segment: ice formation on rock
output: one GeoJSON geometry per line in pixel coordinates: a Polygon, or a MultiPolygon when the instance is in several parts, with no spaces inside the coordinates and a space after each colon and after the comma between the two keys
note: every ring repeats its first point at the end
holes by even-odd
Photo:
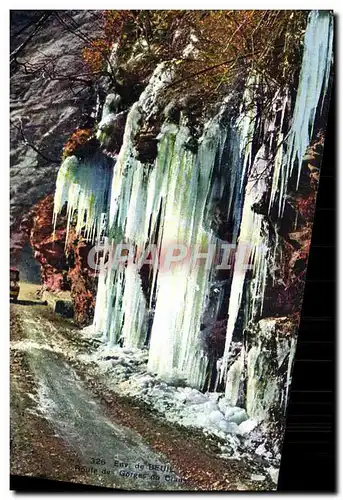
{"type": "MultiPolygon", "coordinates": [[[[331,63],[332,45],[332,16],[326,12],[314,11],[310,14],[304,40],[304,48],[297,95],[289,133],[285,138],[282,131],[287,103],[287,92],[275,100],[274,113],[281,109],[281,125],[275,138],[277,151],[274,158],[266,158],[264,154],[264,146],[257,152],[254,164],[248,176],[244,200],[244,205],[238,242],[238,248],[231,289],[229,303],[228,324],[224,357],[224,361],[221,366],[221,376],[225,375],[227,368],[226,360],[230,349],[231,341],[243,295],[243,288],[245,281],[245,274],[240,263],[241,248],[248,243],[250,250],[250,256],[253,266],[253,276],[251,288],[252,305],[248,307],[250,319],[256,317],[255,300],[262,308],[266,274],[268,235],[264,234],[262,226],[263,217],[259,214],[254,213],[253,207],[267,191],[267,174],[271,171],[273,176],[269,207],[270,211],[274,203],[279,203],[279,217],[283,213],[288,183],[294,168],[298,168],[297,177],[299,181],[302,159],[312,137],[314,121],[317,112],[327,91],[328,81],[331,63]],[[269,168],[271,161],[273,168],[269,168]],[[266,175],[261,175],[264,170],[266,175]]],[[[227,379],[227,394],[231,389],[231,380],[227,379]]],[[[273,133],[273,123],[269,129],[273,133]]]]}
{"type": "MultiPolygon", "coordinates": [[[[263,391],[253,385],[253,377],[258,376],[257,361],[266,347],[261,340],[246,353],[243,346],[240,354],[233,363],[229,363],[233,337],[242,305],[245,306],[243,328],[252,320],[260,321],[267,276],[267,263],[271,245],[264,223],[265,217],[257,207],[265,202],[270,212],[276,207],[280,218],[283,213],[289,180],[296,168],[299,177],[302,157],[311,140],[315,115],[319,112],[328,87],[332,48],[332,16],[327,12],[314,11],[310,14],[304,40],[304,47],[297,94],[291,118],[291,97],[287,88],[277,92],[273,100],[268,123],[263,123],[264,131],[257,147],[253,147],[253,140],[261,125],[254,102],[254,91],[261,84],[257,75],[252,72],[247,81],[239,116],[233,119],[230,114],[230,99],[225,100],[219,113],[205,125],[197,150],[188,147],[192,135],[181,115],[180,123],[163,122],[158,139],[157,157],[150,165],[138,161],[134,140],[144,122],[156,113],[161,89],[171,81],[173,71],[163,63],[158,66],[144,92],[128,113],[122,145],[113,171],[106,166],[102,155],[80,160],[75,157],[66,158],[57,178],[54,213],[56,218],[66,201],[68,205],[68,227],[73,216],[77,214],[76,231],[83,231],[89,239],[98,237],[105,212],[108,220],[106,252],[114,252],[118,243],[133,245],[139,255],[150,244],[156,244],[160,258],[170,242],[201,251],[212,246],[218,249],[223,242],[211,224],[211,207],[220,199],[232,224],[232,243],[238,245],[232,275],[229,280],[228,316],[224,356],[217,365],[226,388],[226,398],[233,406],[237,406],[244,363],[248,360],[248,382],[245,405],[249,416],[261,416],[270,402],[256,406],[256,395],[273,399],[279,386],[263,391]]],[[[210,309],[209,300],[212,284],[216,279],[216,266],[192,265],[190,258],[175,264],[168,270],[155,266],[150,270],[148,290],[144,288],[135,253],[126,266],[110,266],[102,269],[99,277],[94,327],[111,347],[118,344],[126,348],[148,348],[148,370],[165,381],[180,382],[197,389],[203,389],[209,368],[209,358],[200,330],[205,310],[211,310],[211,321],[215,322],[225,294],[219,291],[217,304],[210,309]]],[[[116,97],[108,97],[101,124],[113,119],[118,111],[116,97]]],[[[289,381],[294,348],[293,343],[288,361],[287,376],[289,381]]],[[[260,323],[260,327],[269,331],[270,325],[260,323]]]]}
{"type": "Polygon", "coordinates": [[[103,225],[103,221],[108,209],[108,200],[109,190],[112,173],[109,160],[106,156],[99,154],[95,154],[94,156],[86,159],[79,159],[75,156],[70,156],[65,159],[59,170],[56,183],[54,202],[54,224],[63,207],[67,202],[67,236],[69,231],[71,220],[76,214],[76,232],[81,234],[81,229],[86,239],[94,240],[99,238],[103,225]]]}
{"type": "Polygon", "coordinates": [[[275,164],[273,179],[273,186],[270,199],[270,207],[279,198],[279,217],[283,214],[288,181],[293,172],[294,168],[297,168],[297,179],[299,183],[301,163],[303,157],[312,137],[313,128],[317,112],[321,110],[323,99],[327,92],[333,52],[333,17],[326,11],[316,11],[310,13],[304,40],[304,46],[302,62],[295,105],[290,129],[287,135],[287,147],[283,154],[283,158],[275,164]]]}

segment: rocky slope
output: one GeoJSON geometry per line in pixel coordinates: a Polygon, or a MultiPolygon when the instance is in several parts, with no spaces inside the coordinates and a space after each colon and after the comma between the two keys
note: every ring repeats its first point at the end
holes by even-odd
{"type": "Polygon", "coordinates": [[[85,43],[81,36],[90,32],[96,34],[96,25],[92,13],[87,11],[68,11],[68,17],[61,10],[58,18],[53,13],[38,11],[11,11],[11,34],[10,129],[10,165],[11,205],[10,209],[12,246],[23,246],[19,228],[21,222],[36,203],[43,197],[53,192],[57,173],[59,167],[63,145],[94,104],[94,92],[88,81],[81,56],[81,48],[85,43]],[[75,22],[81,27],[76,30],[74,26],[75,22]],[[36,149],[31,148],[28,143],[32,144],[36,149]]]}
{"type": "MultiPolygon", "coordinates": [[[[43,285],[42,290],[46,290],[51,292],[70,291],[74,306],[74,320],[80,324],[87,324],[92,320],[95,306],[96,280],[94,271],[89,267],[87,259],[92,245],[76,234],[73,227],[67,235],[66,226],[66,217],[61,217],[55,229],[52,222],[53,214],[53,195],[48,195],[37,203],[22,222],[19,227],[21,239],[19,243],[23,246],[28,242],[33,252],[33,256],[40,265],[40,280],[43,285]]],[[[13,261],[23,256],[22,248],[18,246],[17,250],[12,252],[13,261]]],[[[24,268],[28,265],[26,261],[24,268]]]]}
{"type": "Polygon", "coordinates": [[[53,194],[64,145],[78,126],[87,126],[96,102],[94,83],[87,73],[82,56],[82,48],[85,44],[85,37],[97,35],[97,17],[90,11],[61,11],[57,13],[34,11],[11,11],[11,56],[10,111],[11,128],[10,141],[10,197],[11,263],[21,269],[22,279],[41,280],[45,288],[52,290],[70,290],[75,300],[76,319],[82,323],[91,319],[94,305],[93,294],[94,282],[90,283],[83,270],[82,258],[84,243],[72,244],[69,260],[64,256],[66,230],[60,224],[53,239],[52,212],[53,194]],[[34,257],[41,266],[40,277],[32,263],[34,257]]]}

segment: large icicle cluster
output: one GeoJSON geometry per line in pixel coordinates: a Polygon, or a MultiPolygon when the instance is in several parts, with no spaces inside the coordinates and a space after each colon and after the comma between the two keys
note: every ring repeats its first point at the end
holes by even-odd
{"type": "MultiPolygon", "coordinates": [[[[257,152],[250,167],[246,169],[247,177],[245,188],[243,210],[240,222],[240,230],[238,241],[229,300],[227,329],[224,355],[221,364],[221,379],[226,378],[228,382],[226,387],[227,396],[231,397],[232,383],[231,377],[227,378],[227,371],[232,339],[244,294],[247,272],[249,271],[252,277],[248,292],[250,299],[245,305],[244,328],[250,319],[258,317],[262,312],[264,292],[266,284],[267,272],[267,262],[269,242],[269,235],[264,222],[265,218],[263,214],[259,213],[258,205],[262,203],[269,190],[268,179],[275,163],[280,162],[280,150],[278,146],[282,127],[276,128],[277,115],[281,112],[282,117],[281,124],[283,119],[287,98],[278,91],[274,97],[271,107],[270,122],[266,128],[268,142],[263,143],[257,152]],[[275,157],[271,156],[276,149],[275,157]]],[[[258,118],[255,113],[249,121],[250,125],[253,129],[258,126],[258,118]]],[[[247,134],[251,142],[252,131],[247,134]]],[[[250,157],[251,149],[247,153],[250,157]]]]}
{"type": "MultiPolygon", "coordinates": [[[[158,254],[171,243],[183,244],[188,248],[206,248],[217,241],[210,229],[205,231],[206,204],[212,188],[212,174],[217,155],[222,155],[225,142],[226,131],[220,127],[218,118],[208,123],[196,154],[186,148],[191,133],[186,126],[167,123],[162,127],[156,161],[147,174],[146,166],[135,159],[133,138],[139,126],[143,110],[149,108],[156,80],[160,84],[161,68],[157,69],[148,88],[138,103],[133,106],[128,116],[123,145],[118,158],[112,184],[110,215],[111,233],[114,239],[109,244],[114,244],[117,240],[133,243],[142,251],[147,244],[157,242],[158,254]]],[[[207,358],[200,341],[200,323],[210,282],[210,270],[203,265],[193,266],[192,260],[166,270],[154,268],[150,296],[147,300],[142,289],[140,276],[135,263],[129,264],[125,270],[113,267],[100,277],[97,308],[94,322],[97,329],[101,330],[111,343],[121,342],[128,347],[142,347],[147,340],[148,315],[153,302],[154,307],[150,341],[148,368],[166,379],[184,378],[191,386],[202,387],[206,373],[207,358]]],[[[235,179],[237,165],[227,165],[228,175],[232,172],[235,179]]]]}
{"type": "Polygon", "coordinates": [[[76,222],[76,232],[80,234],[82,230],[86,239],[93,240],[99,237],[103,228],[104,222],[107,212],[107,208],[109,189],[111,181],[112,171],[109,160],[106,156],[97,153],[91,157],[81,160],[74,156],[70,156],[65,159],[58,172],[54,201],[54,226],[58,216],[67,202],[67,237],[70,225],[75,213],[77,219],[76,222]]]}
{"type": "MultiPolygon", "coordinates": [[[[327,12],[312,11],[309,18],[304,40],[304,48],[297,95],[290,130],[286,137],[283,131],[285,114],[288,98],[287,92],[282,96],[275,96],[271,121],[275,120],[277,113],[281,113],[281,123],[276,134],[272,122],[269,128],[270,141],[276,143],[276,153],[274,158],[265,158],[265,145],[257,152],[253,166],[248,174],[236,261],[230,294],[227,331],[224,358],[221,368],[221,377],[227,373],[227,361],[234,329],[242,300],[246,273],[242,272],[241,259],[248,244],[253,268],[253,279],[249,290],[252,304],[246,306],[248,319],[256,318],[255,301],[262,307],[267,274],[267,251],[269,235],[262,231],[263,216],[254,212],[253,207],[269,189],[266,181],[269,171],[273,173],[272,186],[269,205],[269,210],[277,203],[280,218],[284,209],[288,183],[296,164],[298,169],[297,178],[299,182],[302,159],[312,137],[314,122],[317,111],[327,91],[332,55],[332,16],[327,12]]],[[[232,389],[231,377],[227,378],[226,392],[229,397],[232,389]]]]}
{"type": "MultiPolygon", "coordinates": [[[[137,252],[126,266],[103,266],[99,277],[94,326],[108,344],[134,348],[148,347],[148,370],[165,380],[182,381],[195,388],[202,388],[211,368],[201,328],[204,313],[211,310],[211,322],[215,322],[225,294],[221,292],[217,304],[210,307],[211,286],[217,278],[215,266],[196,265],[188,258],[166,270],[153,266],[150,272],[148,292],[144,285],[135,255],[140,255],[152,244],[156,244],[160,255],[171,242],[200,252],[212,245],[219,249],[222,241],[210,222],[212,208],[219,199],[232,226],[232,243],[238,243],[232,274],[229,279],[228,313],[224,356],[217,365],[218,373],[226,386],[226,398],[237,406],[243,369],[244,347],[234,363],[229,364],[235,330],[244,304],[244,328],[252,318],[256,323],[261,317],[267,274],[268,253],[272,251],[264,215],[257,209],[260,203],[269,204],[269,213],[275,208],[282,218],[289,181],[297,167],[299,176],[302,158],[312,138],[314,119],[327,91],[332,49],[332,17],[329,13],[315,11],[310,14],[304,40],[303,56],[293,116],[289,118],[291,98],[288,89],[279,90],[274,97],[268,122],[262,124],[254,104],[254,90],[261,85],[257,74],[251,73],[247,81],[239,117],[234,120],[230,117],[230,99],[226,100],[219,114],[206,124],[196,151],[189,147],[191,133],[182,115],[179,123],[163,122],[158,139],[158,152],[153,164],[143,164],[137,158],[134,141],[144,122],[155,116],[161,89],[171,81],[172,73],[164,63],[157,67],[146,89],[128,113],[123,140],[113,173],[105,164],[103,155],[80,161],[73,157],[67,158],[60,169],[56,187],[54,217],[68,203],[68,226],[73,215],[77,214],[77,229],[92,238],[100,233],[104,212],[108,210],[108,230],[105,254],[113,252],[119,242],[133,245],[137,252]],[[257,149],[254,141],[258,130],[260,135],[257,149]]],[[[102,124],[105,129],[108,120],[115,120],[117,109],[112,96],[105,107],[102,124]]],[[[250,357],[250,371],[252,375],[264,344],[257,342],[250,357]]],[[[249,384],[251,394],[256,394],[256,387],[249,384]]]]}
{"type": "Polygon", "coordinates": [[[299,184],[301,164],[303,157],[312,137],[314,124],[318,108],[322,106],[323,100],[327,92],[333,51],[333,17],[326,11],[312,11],[310,14],[304,40],[304,48],[296,100],[290,129],[286,141],[287,147],[285,151],[283,137],[280,137],[280,143],[283,150],[282,160],[277,162],[274,169],[273,184],[270,200],[270,208],[275,201],[279,200],[279,216],[282,216],[285,205],[288,182],[295,168],[297,168],[297,180],[299,184]]]}

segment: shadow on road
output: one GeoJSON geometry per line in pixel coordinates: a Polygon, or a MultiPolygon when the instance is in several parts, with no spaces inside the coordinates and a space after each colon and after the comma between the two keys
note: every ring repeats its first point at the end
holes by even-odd
{"type": "Polygon", "coordinates": [[[46,301],[42,301],[24,300],[17,300],[16,302],[12,301],[11,302],[11,303],[19,305],[32,306],[34,305],[37,306],[47,305],[47,303],[46,301]]]}

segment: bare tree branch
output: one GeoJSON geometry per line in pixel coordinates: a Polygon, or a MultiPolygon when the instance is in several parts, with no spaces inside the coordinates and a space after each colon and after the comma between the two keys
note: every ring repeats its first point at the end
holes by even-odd
{"type": "MultiPolygon", "coordinates": [[[[262,50],[257,51],[253,51],[236,57],[229,60],[223,61],[214,65],[205,68],[201,70],[188,75],[181,79],[171,83],[165,87],[167,89],[175,86],[185,82],[195,77],[206,73],[225,65],[229,65],[233,66],[237,62],[254,56],[262,52],[262,50]]],[[[282,44],[274,46],[275,48],[282,47],[282,44]]]]}
{"type": "MultiPolygon", "coordinates": [[[[64,13],[71,22],[73,26],[73,28],[65,22],[63,18],[59,15],[57,11],[55,11],[55,15],[59,21],[65,28],[76,36],[80,38],[84,43],[92,45],[95,40],[84,34],[81,30],[79,25],[72,17],[69,13],[65,12],[64,13]]],[[[107,64],[111,71],[104,72],[111,78],[114,87],[116,90],[118,86],[114,74],[114,69],[112,65],[110,57],[103,51],[102,56],[104,60],[107,64]]]]}
{"type": "Polygon", "coordinates": [[[21,136],[24,143],[26,145],[32,149],[45,160],[51,163],[60,164],[60,160],[56,160],[51,158],[47,156],[41,151],[31,142],[26,138],[23,128],[23,124],[20,118],[19,121],[20,125],[19,126],[15,124],[11,119],[10,121],[11,125],[13,125],[16,129],[20,131],[21,136]]]}
{"type": "Polygon", "coordinates": [[[33,19],[32,19],[26,24],[16,32],[12,35],[14,39],[20,35],[29,28],[36,24],[36,22],[40,19],[42,15],[41,11],[38,11],[38,16],[36,15],[37,16],[33,19]]]}
{"type": "Polygon", "coordinates": [[[42,14],[40,17],[34,26],[35,26],[33,30],[29,36],[10,54],[10,63],[11,65],[17,62],[17,58],[19,54],[26,46],[33,37],[41,28],[49,17],[51,16],[51,12],[47,13],[42,14]]]}

